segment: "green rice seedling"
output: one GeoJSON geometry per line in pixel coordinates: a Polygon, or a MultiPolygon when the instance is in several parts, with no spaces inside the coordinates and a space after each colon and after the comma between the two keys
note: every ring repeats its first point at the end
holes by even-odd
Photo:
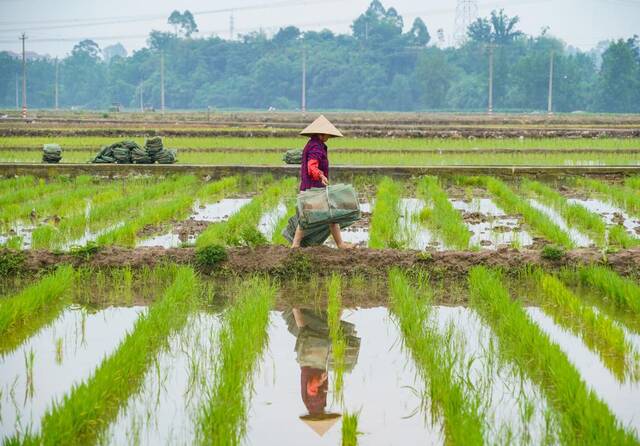
{"type": "MultiPolygon", "coordinates": [[[[351,149],[355,148],[408,150],[425,149],[449,150],[468,149],[546,149],[550,151],[592,149],[637,149],[640,145],[640,140],[635,138],[515,138],[459,139],[439,138],[357,137],[355,138],[345,137],[331,142],[331,149],[351,149]]],[[[299,147],[304,144],[299,137],[268,137],[254,138],[221,136],[217,137],[182,136],[178,137],[164,137],[165,146],[181,149],[213,149],[226,148],[249,149],[268,149],[273,148],[288,149],[299,147]]],[[[114,138],[107,136],[58,136],[55,140],[65,148],[65,157],[70,153],[68,149],[89,149],[93,155],[103,146],[114,142],[114,138]]],[[[43,144],[50,142],[50,137],[30,136],[16,136],[14,137],[3,137],[0,141],[0,147],[13,149],[24,147],[41,148],[43,144]]],[[[133,138],[140,145],[144,145],[144,138],[133,138]]],[[[36,158],[42,154],[38,150],[36,158]]]]}
{"type": "Polygon", "coordinates": [[[358,423],[359,413],[344,413],[342,420],[342,446],[357,446],[358,442],[358,438],[357,438],[360,433],[358,430],[358,423]]]}
{"type": "Polygon", "coordinates": [[[613,203],[626,211],[630,214],[636,217],[640,217],[640,195],[635,188],[626,186],[618,186],[587,178],[578,178],[575,183],[584,189],[601,194],[613,203]]]}
{"type": "Polygon", "coordinates": [[[640,176],[632,176],[634,177],[627,178],[624,183],[626,187],[632,188],[638,190],[640,190],[640,176]]]}
{"type": "Polygon", "coordinates": [[[224,195],[237,189],[239,182],[239,176],[233,176],[231,177],[226,177],[220,180],[205,184],[204,186],[199,189],[196,195],[198,200],[205,203],[209,203],[217,201],[224,197],[224,195]]]}
{"type": "Polygon", "coordinates": [[[36,228],[33,232],[32,248],[61,248],[70,241],[79,238],[87,231],[95,231],[103,229],[127,218],[132,218],[139,213],[144,204],[157,203],[162,197],[172,194],[176,191],[191,190],[198,181],[194,176],[180,176],[163,181],[158,184],[152,184],[148,178],[132,184],[129,190],[116,195],[111,195],[105,200],[95,204],[88,213],[83,211],[71,215],[64,219],[56,226],[47,225],[36,228]]]}
{"type": "Polygon", "coordinates": [[[521,184],[521,188],[525,191],[533,194],[545,204],[556,210],[566,221],[568,225],[576,227],[590,237],[598,247],[603,247],[606,245],[607,233],[606,226],[601,216],[591,211],[579,204],[571,203],[559,193],[548,186],[536,181],[524,179],[521,184]]]}
{"type": "Polygon", "coordinates": [[[28,353],[25,350],[24,354],[25,364],[26,386],[26,392],[25,399],[27,398],[31,399],[34,395],[35,386],[34,385],[34,376],[33,371],[35,360],[35,353],[31,348],[28,353]]]}
{"type": "Polygon", "coordinates": [[[254,278],[238,285],[238,298],[224,314],[224,321],[219,333],[219,353],[214,375],[216,379],[215,385],[207,390],[198,418],[197,439],[199,444],[216,445],[239,445],[246,431],[247,413],[248,405],[247,386],[268,339],[267,328],[269,321],[269,311],[275,298],[276,288],[269,280],[262,278],[254,278]]]}
{"type": "Polygon", "coordinates": [[[624,226],[616,224],[609,228],[608,237],[608,243],[610,246],[617,247],[624,249],[633,248],[631,247],[640,246],[640,238],[635,237],[629,234],[624,226]]]}
{"type": "Polygon", "coordinates": [[[632,432],[624,428],[608,408],[582,380],[579,373],[570,362],[557,344],[553,342],[529,317],[518,300],[512,300],[498,273],[483,266],[477,266],[471,270],[468,277],[471,304],[481,317],[493,330],[499,340],[499,351],[504,360],[511,361],[517,365],[519,369],[546,392],[549,403],[557,415],[560,428],[560,443],[565,444],[595,444],[637,445],[638,441],[632,432]]]}
{"type": "Polygon", "coordinates": [[[18,250],[22,249],[23,241],[23,237],[21,236],[12,236],[7,239],[4,243],[0,244],[0,247],[12,250],[18,250]]]}
{"type": "Polygon", "coordinates": [[[58,338],[56,339],[55,350],[55,360],[56,364],[61,365],[63,361],[63,340],[62,338],[58,338]]]}
{"type": "Polygon", "coordinates": [[[285,246],[289,246],[289,243],[282,234],[286,227],[290,218],[296,211],[296,201],[297,203],[296,196],[292,195],[285,198],[285,202],[286,210],[285,214],[279,219],[274,229],[273,235],[271,240],[272,244],[285,246]]]}
{"type": "Polygon", "coordinates": [[[22,444],[81,445],[94,444],[100,435],[126,403],[130,395],[136,392],[142,384],[146,370],[151,365],[160,349],[165,345],[168,337],[182,328],[186,322],[189,314],[194,307],[195,299],[198,294],[198,280],[193,270],[187,267],[181,267],[177,272],[173,283],[165,292],[161,299],[152,305],[146,314],[140,317],[114,353],[104,359],[89,378],[71,389],[62,400],[54,402],[43,417],[39,435],[29,434],[13,440],[22,444]]]}
{"type": "Polygon", "coordinates": [[[327,306],[327,317],[330,337],[332,344],[333,370],[334,368],[335,378],[333,384],[335,397],[337,401],[342,401],[342,394],[344,381],[346,341],[341,326],[342,301],[341,290],[341,281],[340,276],[333,274],[330,279],[327,286],[328,301],[327,306]]]}
{"type": "Polygon", "coordinates": [[[400,210],[399,206],[401,193],[399,185],[390,178],[384,177],[378,185],[377,190],[374,207],[372,211],[371,222],[369,236],[369,247],[374,248],[398,248],[399,246],[397,239],[399,229],[398,225],[398,221],[400,214],[400,210]]]}
{"type": "Polygon", "coordinates": [[[455,209],[448,199],[447,195],[440,185],[437,177],[431,176],[426,176],[419,180],[417,192],[419,197],[425,200],[426,204],[431,207],[430,211],[427,218],[423,220],[429,227],[442,237],[446,245],[455,249],[463,250],[468,248],[471,236],[471,233],[465,224],[459,211],[455,209]]]}
{"type": "Polygon", "coordinates": [[[537,269],[528,274],[535,286],[530,296],[541,305],[544,312],[551,316],[555,323],[567,329],[582,339],[589,349],[597,353],[607,368],[622,382],[629,376],[633,377],[637,372],[638,355],[627,341],[621,328],[614,323],[612,319],[601,313],[594,311],[590,306],[586,305],[557,278],[537,269]]]}
{"type": "MultiPolygon", "coordinates": [[[[0,194],[3,194],[8,191],[22,189],[26,187],[32,186],[36,180],[33,176],[29,175],[22,176],[10,178],[5,178],[0,180],[0,194]]],[[[0,141],[0,145],[2,144],[0,141]]]]}
{"type": "Polygon", "coordinates": [[[164,222],[174,219],[178,220],[183,219],[188,215],[193,206],[194,198],[192,191],[187,190],[180,193],[177,197],[164,202],[153,202],[143,205],[139,212],[138,217],[128,221],[123,225],[111,231],[109,231],[99,236],[95,242],[99,245],[116,245],[132,247],[136,245],[137,233],[147,226],[156,226],[164,222]]]}
{"type": "Polygon", "coordinates": [[[466,377],[453,372],[456,363],[468,361],[460,356],[460,352],[455,351],[450,338],[439,333],[436,322],[433,318],[431,306],[432,294],[426,281],[421,281],[417,289],[411,286],[406,275],[398,269],[392,269],[389,273],[389,289],[391,308],[401,330],[404,343],[411,353],[419,369],[428,383],[431,408],[434,416],[442,417],[447,444],[462,445],[479,445],[484,443],[485,426],[480,408],[481,404],[478,392],[467,385],[466,377]]]}
{"type": "Polygon", "coordinates": [[[55,319],[62,309],[70,291],[74,283],[75,273],[71,266],[61,266],[53,273],[46,276],[36,283],[26,288],[16,295],[3,298],[0,302],[0,354],[4,354],[12,350],[19,345],[31,334],[55,319]]]}
{"type": "Polygon", "coordinates": [[[210,225],[196,240],[196,247],[200,248],[207,245],[217,244],[225,246],[237,246],[251,243],[246,237],[255,233],[262,214],[266,211],[276,206],[283,196],[291,191],[295,186],[296,178],[286,178],[270,186],[263,192],[254,198],[226,221],[210,225]]]}
{"type": "Polygon", "coordinates": [[[569,234],[557,225],[545,214],[532,206],[524,199],[512,191],[505,183],[498,179],[490,177],[481,177],[477,179],[495,198],[498,204],[505,212],[517,214],[521,214],[527,224],[531,226],[533,230],[537,232],[553,243],[555,243],[569,249],[575,246],[569,234]]]}
{"type": "Polygon", "coordinates": [[[640,286],[634,281],[630,279],[622,277],[613,271],[603,266],[591,265],[578,268],[576,272],[580,282],[584,285],[597,290],[602,293],[604,298],[612,303],[616,307],[630,312],[637,316],[640,316],[640,286]]]}

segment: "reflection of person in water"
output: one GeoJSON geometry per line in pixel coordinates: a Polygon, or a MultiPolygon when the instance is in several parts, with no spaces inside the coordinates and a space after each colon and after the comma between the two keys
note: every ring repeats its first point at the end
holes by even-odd
{"type": "MultiPolygon", "coordinates": [[[[326,412],[327,398],[329,383],[328,371],[331,360],[331,342],[327,320],[326,312],[318,313],[308,309],[294,309],[283,314],[290,332],[296,337],[296,344],[295,349],[301,370],[301,396],[309,414],[299,417],[319,434],[323,435],[338,419],[341,414],[326,412]]],[[[355,330],[353,324],[341,320],[341,325],[346,338],[348,347],[345,356],[345,366],[347,370],[352,369],[357,360],[360,341],[355,335],[355,330]]]]}

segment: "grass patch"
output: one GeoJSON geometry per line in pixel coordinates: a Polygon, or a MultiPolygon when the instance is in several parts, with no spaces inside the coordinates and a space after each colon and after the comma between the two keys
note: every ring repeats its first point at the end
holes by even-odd
{"type": "Polygon", "coordinates": [[[400,214],[399,206],[401,193],[399,185],[390,178],[384,177],[377,186],[377,192],[371,218],[369,236],[369,247],[381,249],[384,248],[399,248],[398,235],[398,222],[400,214]]]}
{"type": "Polygon", "coordinates": [[[403,335],[403,342],[410,351],[425,380],[428,380],[431,409],[434,415],[443,419],[444,428],[446,439],[444,443],[458,445],[479,445],[484,443],[483,439],[485,428],[480,407],[480,397],[467,384],[467,378],[453,372],[456,361],[464,361],[451,342],[451,330],[445,337],[438,332],[436,321],[433,319],[431,307],[432,294],[426,283],[422,280],[418,289],[411,286],[406,275],[396,268],[389,272],[389,290],[392,310],[403,335]]]}
{"type": "Polygon", "coordinates": [[[197,249],[195,253],[196,263],[199,267],[208,270],[215,269],[218,265],[228,259],[228,254],[225,247],[218,245],[208,245],[197,249]]]}
{"type": "Polygon", "coordinates": [[[529,317],[519,302],[511,298],[503,283],[499,273],[479,265],[471,270],[468,277],[471,303],[474,308],[499,337],[499,352],[506,360],[513,361],[529,378],[546,392],[548,401],[557,414],[560,428],[560,440],[562,444],[582,445],[587,444],[600,445],[604,444],[629,445],[637,445],[637,440],[631,432],[624,429],[606,405],[585,385],[578,372],[562,351],[529,317]]]}
{"type": "Polygon", "coordinates": [[[0,278],[2,278],[17,274],[21,269],[24,264],[25,260],[25,254],[19,251],[11,249],[2,249],[0,252],[0,278]]]}
{"type": "Polygon", "coordinates": [[[219,354],[214,374],[216,382],[213,388],[209,388],[199,415],[197,437],[198,443],[210,445],[239,445],[246,431],[248,401],[246,385],[252,374],[259,358],[268,341],[267,327],[269,322],[269,311],[275,298],[276,287],[266,279],[254,278],[239,285],[237,301],[224,313],[224,321],[219,334],[219,354]]]}
{"type": "Polygon", "coordinates": [[[431,209],[425,208],[421,214],[422,220],[432,229],[441,236],[446,246],[461,250],[469,248],[471,233],[465,224],[459,211],[455,209],[449,200],[447,195],[440,185],[437,177],[431,176],[426,176],[419,181],[417,190],[418,196],[424,199],[427,204],[431,206],[431,209]]]}
{"type": "Polygon", "coordinates": [[[545,204],[554,209],[564,218],[568,225],[576,227],[589,236],[595,243],[599,247],[605,247],[607,238],[607,228],[601,216],[596,213],[590,211],[580,204],[571,203],[559,193],[550,187],[539,182],[523,179],[520,189],[533,194],[545,204]]]}
{"type": "Polygon", "coordinates": [[[75,273],[71,266],[62,266],[36,283],[26,288],[16,295],[3,298],[0,302],[0,353],[6,353],[22,343],[26,338],[56,318],[62,309],[74,283],[75,273]]]}
{"type": "Polygon", "coordinates": [[[161,299],[151,306],[146,315],[141,316],[113,354],[103,360],[90,378],[75,387],[60,401],[55,403],[45,414],[42,420],[41,433],[37,436],[27,435],[19,440],[26,444],[83,445],[95,443],[101,433],[117,415],[120,408],[124,406],[131,394],[138,390],[143,382],[145,372],[169,337],[184,325],[198,292],[198,281],[192,269],[184,267],[178,270],[173,284],[167,289],[161,299]]]}

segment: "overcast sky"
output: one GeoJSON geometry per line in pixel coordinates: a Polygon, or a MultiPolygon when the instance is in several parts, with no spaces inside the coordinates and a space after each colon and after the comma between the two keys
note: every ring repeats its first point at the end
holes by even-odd
{"type": "MultiPolygon", "coordinates": [[[[119,42],[130,52],[145,46],[148,33],[153,29],[172,30],[165,21],[171,11],[188,9],[193,12],[200,31],[199,36],[217,35],[228,39],[231,13],[228,8],[237,8],[233,13],[235,34],[250,32],[262,28],[271,35],[281,26],[295,25],[304,30],[318,30],[325,28],[341,33],[348,33],[351,22],[368,7],[370,0],[236,0],[216,1],[198,0],[174,1],[164,0],[144,1],[122,0],[95,1],[85,0],[0,0],[0,50],[20,51],[18,36],[23,30],[28,34],[27,50],[54,56],[63,56],[69,53],[74,44],[84,38],[92,38],[102,47],[119,42]]],[[[487,16],[492,9],[504,8],[507,14],[521,16],[520,29],[529,34],[537,35],[543,27],[548,26],[552,34],[581,49],[590,49],[603,40],[629,37],[640,32],[640,0],[517,0],[503,1],[477,0],[479,16],[487,16]]],[[[418,15],[425,21],[434,42],[437,29],[443,28],[446,44],[453,41],[455,14],[457,0],[384,0],[383,4],[386,8],[394,6],[403,17],[406,29],[418,15]]]]}

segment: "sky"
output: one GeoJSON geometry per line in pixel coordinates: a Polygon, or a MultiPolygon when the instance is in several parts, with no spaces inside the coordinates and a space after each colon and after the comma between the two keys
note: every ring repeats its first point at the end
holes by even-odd
{"type": "MultiPolygon", "coordinates": [[[[171,31],[166,19],[174,9],[193,11],[200,32],[196,36],[206,37],[212,35],[229,38],[231,16],[234,24],[234,36],[262,29],[268,34],[274,34],[281,26],[294,25],[303,30],[318,30],[327,28],[337,33],[350,33],[350,23],[367,8],[370,0],[234,0],[217,1],[197,0],[170,1],[166,0],[143,1],[121,0],[95,1],[85,0],[0,0],[0,50],[19,52],[21,45],[18,37],[23,32],[27,33],[26,49],[40,54],[61,57],[69,54],[75,43],[85,38],[92,38],[102,47],[121,42],[129,53],[146,46],[146,38],[152,29],[171,31]]],[[[538,35],[543,27],[549,27],[549,33],[582,50],[589,50],[604,40],[630,37],[640,33],[640,0],[514,0],[506,1],[476,0],[478,17],[488,16],[491,10],[503,8],[508,15],[518,15],[520,19],[519,29],[528,34],[538,35]]],[[[424,20],[435,44],[438,29],[444,30],[444,45],[454,44],[456,5],[460,0],[382,0],[384,7],[394,7],[404,19],[406,31],[417,16],[424,20]]]]}

